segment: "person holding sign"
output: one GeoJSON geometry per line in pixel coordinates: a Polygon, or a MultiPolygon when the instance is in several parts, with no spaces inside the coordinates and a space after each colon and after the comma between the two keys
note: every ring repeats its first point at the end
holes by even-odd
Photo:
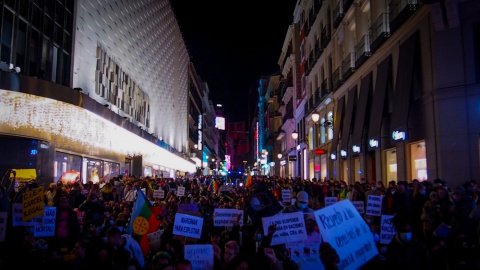
{"type": "Polygon", "coordinates": [[[282,212],[285,213],[301,212],[306,213],[311,213],[315,212],[309,207],[308,206],[309,198],[308,193],[304,191],[301,191],[297,193],[297,194],[295,203],[284,208],[282,212]]]}

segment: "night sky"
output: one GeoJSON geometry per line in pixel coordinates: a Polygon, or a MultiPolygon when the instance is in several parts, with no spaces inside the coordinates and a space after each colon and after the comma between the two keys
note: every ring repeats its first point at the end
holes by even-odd
{"type": "Polygon", "coordinates": [[[258,102],[257,85],[262,75],[271,75],[279,70],[278,61],[288,28],[292,22],[296,0],[246,0],[242,1],[196,0],[170,0],[192,61],[201,80],[207,83],[210,90],[210,98],[214,104],[222,103],[224,116],[231,122],[250,120],[248,113],[258,102]]]}

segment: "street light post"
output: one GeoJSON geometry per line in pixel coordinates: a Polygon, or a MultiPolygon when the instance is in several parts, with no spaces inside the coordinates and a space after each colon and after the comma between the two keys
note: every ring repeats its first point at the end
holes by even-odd
{"type": "Polygon", "coordinates": [[[281,172],[282,168],[281,163],[281,159],[283,155],[280,153],[279,154],[278,152],[277,157],[279,161],[279,165],[278,168],[279,176],[282,177],[282,173],[281,172]]]}
{"type": "MultiPolygon", "coordinates": [[[[291,135],[294,140],[294,144],[295,154],[297,156],[297,149],[296,151],[297,147],[296,149],[297,143],[297,139],[299,134],[298,133],[296,130],[294,130],[291,135]]],[[[298,165],[298,157],[297,157],[297,161],[296,161],[298,165]]]]}
{"type": "MultiPolygon", "coordinates": [[[[313,121],[315,126],[314,129],[314,139],[313,146],[314,150],[317,146],[318,130],[318,123],[320,116],[320,115],[315,109],[311,116],[312,120],[313,121]]],[[[316,158],[315,153],[314,151],[313,158],[313,165],[314,179],[315,177],[315,160],[316,158]]]]}

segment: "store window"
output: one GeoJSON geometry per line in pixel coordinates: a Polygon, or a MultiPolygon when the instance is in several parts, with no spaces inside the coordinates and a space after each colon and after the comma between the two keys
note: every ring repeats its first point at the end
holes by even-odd
{"type": "Polygon", "coordinates": [[[89,181],[91,181],[94,183],[98,183],[100,177],[103,177],[103,173],[104,171],[103,167],[104,165],[102,160],[92,159],[88,158],[84,158],[83,161],[83,166],[82,179],[85,183],[89,181]]]}
{"type": "Polygon", "coordinates": [[[104,169],[103,176],[105,181],[108,181],[114,177],[116,177],[120,175],[120,164],[118,163],[114,163],[105,161],[104,164],[104,169]]]}
{"type": "MultiPolygon", "coordinates": [[[[360,160],[359,158],[355,158],[353,161],[354,167],[354,181],[360,181],[362,171],[361,170],[360,164],[360,160]]],[[[353,184],[353,182],[349,182],[349,184],[353,184]]]]}
{"type": "Polygon", "coordinates": [[[321,142],[319,143],[324,144],[325,142],[325,136],[326,138],[325,129],[325,118],[321,118],[320,125],[320,134],[321,132],[320,138],[321,136],[321,142]]]}
{"type": "Polygon", "coordinates": [[[347,183],[349,183],[349,177],[350,179],[349,172],[348,160],[343,160],[341,161],[342,171],[342,178],[339,180],[342,180],[346,182],[347,183]]]}
{"type": "Polygon", "coordinates": [[[392,180],[397,181],[397,163],[396,150],[394,149],[388,149],[390,150],[385,150],[385,156],[386,172],[387,182],[392,180]]]}
{"type": "Polygon", "coordinates": [[[81,156],[74,155],[66,153],[60,152],[56,152],[55,154],[54,167],[54,181],[56,182],[62,178],[67,172],[71,172],[72,170],[76,172],[81,172],[82,160],[81,156]]]}
{"type": "Polygon", "coordinates": [[[423,181],[428,180],[427,170],[426,149],[425,145],[425,141],[420,141],[409,145],[411,146],[410,147],[410,151],[411,171],[411,179],[418,179],[419,181],[423,181]]]}
{"type": "Polygon", "coordinates": [[[321,163],[320,167],[321,175],[321,179],[323,179],[327,178],[327,155],[321,155],[321,156],[320,160],[321,159],[320,163],[321,163]]]}

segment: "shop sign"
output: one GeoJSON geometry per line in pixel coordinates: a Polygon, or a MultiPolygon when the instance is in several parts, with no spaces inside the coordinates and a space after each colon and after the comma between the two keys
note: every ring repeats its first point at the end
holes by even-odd
{"type": "Polygon", "coordinates": [[[369,146],[373,148],[378,148],[379,146],[379,141],[374,139],[370,139],[369,142],[369,146]]]}
{"type": "Polygon", "coordinates": [[[326,154],[326,150],[322,148],[318,148],[314,150],[314,153],[317,155],[321,155],[326,154]]]}
{"type": "Polygon", "coordinates": [[[336,155],[332,153],[330,156],[330,157],[332,160],[336,160],[336,155]]]}
{"type": "Polygon", "coordinates": [[[392,133],[392,138],[397,141],[400,140],[405,140],[406,138],[406,132],[398,131],[397,130],[392,133]]]}
{"type": "Polygon", "coordinates": [[[288,159],[290,161],[296,161],[297,159],[297,158],[294,154],[293,156],[289,156],[288,159]]]}
{"type": "Polygon", "coordinates": [[[347,151],[343,150],[342,151],[341,149],[340,154],[342,157],[347,157],[347,151]]]}
{"type": "Polygon", "coordinates": [[[360,153],[360,147],[356,145],[353,145],[352,149],[354,153],[360,153]]]}

